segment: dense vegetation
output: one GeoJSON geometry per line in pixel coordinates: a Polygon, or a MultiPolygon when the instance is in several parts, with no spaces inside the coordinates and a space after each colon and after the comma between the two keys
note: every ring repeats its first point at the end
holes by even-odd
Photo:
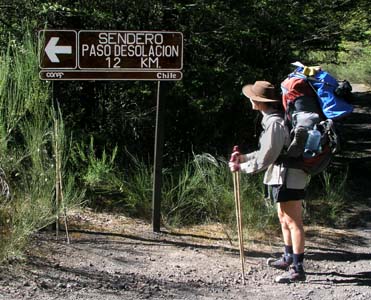
{"type": "MultiPolygon", "coordinates": [[[[4,246],[11,240],[20,248],[30,233],[50,223],[58,212],[54,204],[56,173],[56,157],[61,158],[65,191],[65,204],[69,207],[87,198],[95,207],[120,209],[125,212],[140,216],[150,216],[152,160],[154,140],[156,83],[152,82],[65,82],[53,85],[38,80],[37,29],[162,30],[181,31],[184,36],[184,76],[182,81],[164,84],[167,93],[163,98],[166,108],[165,125],[163,212],[163,221],[182,224],[212,220],[233,222],[233,199],[231,179],[224,161],[234,144],[241,144],[244,151],[255,147],[258,133],[257,118],[241,95],[241,86],[257,79],[266,79],[278,84],[290,70],[290,62],[298,60],[308,64],[329,64],[339,76],[371,82],[370,59],[370,5],[366,0],[310,1],[267,0],[227,1],[133,1],[99,0],[81,1],[0,0],[0,128],[1,166],[7,175],[13,194],[12,200],[4,199],[1,203],[0,225],[4,234],[14,238],[2,239],[4,246]]],[[[264,202],[259,179],[245,176],[244,180],[245,212],[248,227],[264,228],[274,216],[274,206],[264,202]]],[[[342,199],[329,209],[335,221],[342,199]]],[[[326,189],[319,198],[329,196],[330,191],[326,189]]],[[[343,196],[343,184],[338,191],[343,196]]],[[[329,174],[324,185],[332,178],[329,174]]]]}
{"type": "MultiPolygon", "coordinates": [[[[258,79],[266,79],[278,84],[289,70],[291,62],[298,60],[308,63],[338,62],[339,51],[346,41],[359,43],[348,51],[355,49],[359,52],[370,41],[368,1],[279,1],[185,1],[181,4],[175,1],[31,1],[18,0],[1,5],[0,22],[2,26],[0,43],[6,48],[9,36],[19,43],[26,23],[32,30],[46,28],[136,30],[173,30],[182,32],[184,36],[184,78],[181,82],[168,84],[170,89],[166,101],[166,141],[165,150],[169,157],[168,162],[172,164],[174,159],[184,159],[193,151],[197,153],[205,151],[224,155],[229,153],[231,146],[237,142],[249,146],[255,144],[253,120],[255,116],[249,110],[240,93],[242,84],[258,79]],[[314,51],[321,52],[323,62],[311,56],[314,51]],[[192,123],[187,120],[192,114],[192,123]]],[[[112,149],[116,144],[121,149],[125,148],[147,159],[148,153],[152,156],[154,124],[154,110],[156,90],[155,83],[133,82],[91,82],[75,83],[63,84],[60,101],[67,127],[74,128],[75,135],[93,135],[98,146],[107,144],[112,149]]]]}

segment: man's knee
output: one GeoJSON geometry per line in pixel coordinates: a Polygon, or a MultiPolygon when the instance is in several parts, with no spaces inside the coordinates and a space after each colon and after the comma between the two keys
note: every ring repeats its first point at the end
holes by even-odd
{"type": "Polygon", "coordinates": [[[281,224],[282,225],[286,224],[286,220],[284,212],[280,211],[277,212],[277,213],[279,221],[281,224]]]}
{"type": "Polygon", "coordinates": [[[303,225],[302,220],[297,220],[290,218],[285,218],[285,222],[290,230],[290,231],[297,230],[303,231],[303,225]]]}

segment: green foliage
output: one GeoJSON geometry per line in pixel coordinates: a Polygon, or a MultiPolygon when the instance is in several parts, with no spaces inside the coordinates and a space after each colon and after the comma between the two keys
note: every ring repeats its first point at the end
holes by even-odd
{"type": "Polygon", "coordinates": [[[312,179],[309,186],[308,191],[311,191],[306,202],[306,211],[305,213],[306,217],[311,224],[332,225],[341,224],[343,213],[350,196],[346,193],[348,174],[347,170],[339,172],[330,169],[312,179]]]}
{"type": "MultiPolygon", "coordinates": [[[[224,156],[236,142],[250,147],[255,143],[253,122],[254,114],[241,95],[241,87],[258,79],[266,79],[278,84],[288,71],[289,63],[295,60],[307,61],[311,51],[323,51],[335,58],[339,45],[344,39],[361,41],[369,38],[369,4],[365,1],[279,1],[211,1],[198,0],[190,2],[164,1],[136,1],[132,0],[118,1],[36,1],[17,0],[5,5],[0,12],[0,40],[7,40],[9,34],[17,44],[25,22],[32,28],[66,28],[125,30],[170,30],[183,32],[184,38],[184,76],[182,81],[168,84],[168,97],[162,96],[166,104],[167,141],[165,148],[169,164],[186,159],[193,151],[198,153],[207,152],[224,156]],[[193,123],[187,122],[190,114],[193,118],[193,123]]],[[[154,114],[156,87],[150,83],[138,83],[64,82],[58,90],[58,97],[67,127],[74,128],[76,137],[93,135],[97,146],[112,149],[117,145],[120,149],[126,147],[133,153],[140,149],[139,155],[145,159],[152,155],[154,114]]],[[[117,158],[118,162],[124,161],[120,152],[117,158]]]]}
{"type": "MultiPolygon", "coordinates": [[[[179,226],[209,222],[221,222],[235,228],[235,208],[232,177],[225,160],[215,158],[209,154],[195,155],[192,161],[187,162],[179,168],[168,169],[164,171],[163,176],[162,201],[161,205],[162,219],[166,224],[179,226]]],[[[130,153],[126,152],[131,165],[125,173],[116,171],[107,176],[106,185],[99,185],[100,190],[95,190],[95,194],[90,194],[90,204],[97,208],[119,211],[131,216],[140,217],[150,220],[151,214],[153,173],[153,169],[146,163],[130,153]],[[104,186],[109,188],[102,190],[104,186]]],[[[266,228],[273,225],[277,225],[275,206],[269,201],[264,199],[261,181],[263,176],[250,176],[242,174],[241,179],[241,194],[244,222],[244,226],[256,230],[266,228]]]]}
{"type": "Polygon", "coordinates": [[[121,177],[123,178],[120,185],[120,190],[123,196],[119,202],[125,212],[137,217],[143,217],[150,221],[151,213],[152,199],[153,185],[152,187],[153,179],[152,175],[153,173],[153,168],[139,159],[135,156],[127,152],[131,162],[129,170],[121,177]]]}
{"type": "Polygon", "coordinates": [[[111,155],[107,155],[106,151],[107,150],[103,149],[102,154],[98,157],[94,143],[94,139],[91,135],[89,145],[87,145],[83,142],[80,144],[76,142],[76,154],[73,156],[75,165],[80,168],[82,174],[82,178],[84,182],[88,187],[93,188],[103,188],[109,181],[110,177],[113,173],[114,169],[114,161],[116,157],[117,151],[117,147],[114,148],[111,155]],[[83,169],[83,165],[85,166],[83,169]]]}
{"type": "Polygon", "coordinates": [[[362,44],[358,42],[348,42],[342,44],[342,51],[338,55],[338,60],[337,64],[324,65],[330,72],[334,74],[337,78],[351,80],[352,83],[363,83],[371,85],[371,46],[362,44]]]}
{"type": "MultiPolygon", "coordinates": [[[[49,86],[38,79],[38,65],[35,44],[30,34],[26,32],[21,46],[17,45],[10,41],[6,52],[0,53],[0,109],[1,149],[0,156],[1,166],[7,175],[6,179],[10,186],[12,196],[10,200],[4,198],[0,198],[0,215],[5,217],[0,222],[0,233],[1,237],[0,260],[20,253],[27,243],[30,234],[53,222],[58,212],[54,202],[56,173],[55,162],[55,153],[53,147],[53,142],[57,137],[53,135],[53,116],[55,112],[50,109],[50,95],[49,86]]],[[[65,190],[65,206],[70,207],[81,201],[81,193],[73,184],[75,178],[63,168],[62,173],[63,179],[67,182],[65,190]]],[[[59,122],[59,141],[61,153],[65,153],[69,147],[64,135],[64,123],[59,122]]]]}
{"type": "MultiPolygon", "coordinates": [[[[227,167],[227,163],[223,160],[218,160],[209,154],[195,155],[193,160],[186,164],[177,176],[170,174],[166,177],[163,195],[163,203],[164,218],[168,223],[177,225],[196,224],[200,224],[205,222],[216,221],[228,224],[234,228],[235,224],[235,208],[233,186],[231,173],[227,167]]],[[[244,226],[254,229],[261,229],[271,225],[276,221],[274,205],[268,201],[264,201],[264,197],[262,191],[261,176],[249,176],[242,173],[241,180],[241,197],[244,226]]]]}
{"type": "Polygon", "coordinates": [[[208,154],[195,156],[193,161],[185,164],[180,173],[174,176],[171,172],[165,178],[165,186],[164,201],[165,219],[170,223],[174,224],[178,223],[182,224],[201,223],[216,218],[216,220],[225,219],[233,204],[233,199],[229,199],[230,192],[226,189],[227,171],[224,164],[208,154]]]}
{"type": "Polygon", "coordinates": [[[78,171],[82,180],[80,184],[87,189],[87,194],[89,205],[97,209],[104,210],[114,210],[132,216],[150,219],[151,213],[152,181],[152,174],[153,170],[146,163],[130,153],[126,150],[125,152],[127,156],[128,163],[127,168],[123,171],[117,169],[114,164],[117,153],[117,147],[113,150],[112,154],[107,154],[105,148],[98,156],[92,137],[88,146],[83,142],[76,144],[76,148],[72,155],[72,159],[75,167],[78,171]]]}

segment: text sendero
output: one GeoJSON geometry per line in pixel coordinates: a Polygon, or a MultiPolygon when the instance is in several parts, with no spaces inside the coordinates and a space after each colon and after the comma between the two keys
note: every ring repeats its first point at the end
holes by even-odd
{"type": "Polygon", "coordinates": [[[98,63],[104,68],[127,68],[150,69],[162,69],[166,59],[174,59],[182,57],[181,45],[176,43],[169,43],[164,36],[164,33],[144,32],[102,32],[94,34],[87,32],[88,37],[81,38],[80,66],[85,67],[88,63],[90,58],[103,59],[98,63]]]}

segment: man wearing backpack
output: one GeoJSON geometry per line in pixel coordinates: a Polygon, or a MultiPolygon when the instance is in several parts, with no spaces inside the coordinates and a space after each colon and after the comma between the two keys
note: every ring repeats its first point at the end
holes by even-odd
{"type": "Polygon", "coordinates": [[[303,265],[304,257],[304,247],[305,241],[302,217],[302,200],[305,194],[305,188],[307,180],[307,175],[304,171],[297,169],[286,168],[276,162],[283,149],[290,144],[290,136],[284,120],[281,102],[272,84],[266,81],[257,81],[252,85],[247,85],[243,87],[243,93],[250,101],[252,105],[252,109],[260,111],[263,116],[262,123],[263,131],[259,140],[260,147],[257,151],[246,154],[242,154],[238,152],[232,153],[229,165],[231,171],[234,172],[240,171],[251,174],[260,172],[265,170],[264,183],[269,186],[273,200],[277,203],[277,209],[282,231],[284,243],[284,255],[279,259],[269,259],[267,264],[271,267],[284,270],[290,269],[287,273],[277,277],[275,281],[279,283],[287,283],[292,282],[305,281],[306,277],[303,265]]]}

